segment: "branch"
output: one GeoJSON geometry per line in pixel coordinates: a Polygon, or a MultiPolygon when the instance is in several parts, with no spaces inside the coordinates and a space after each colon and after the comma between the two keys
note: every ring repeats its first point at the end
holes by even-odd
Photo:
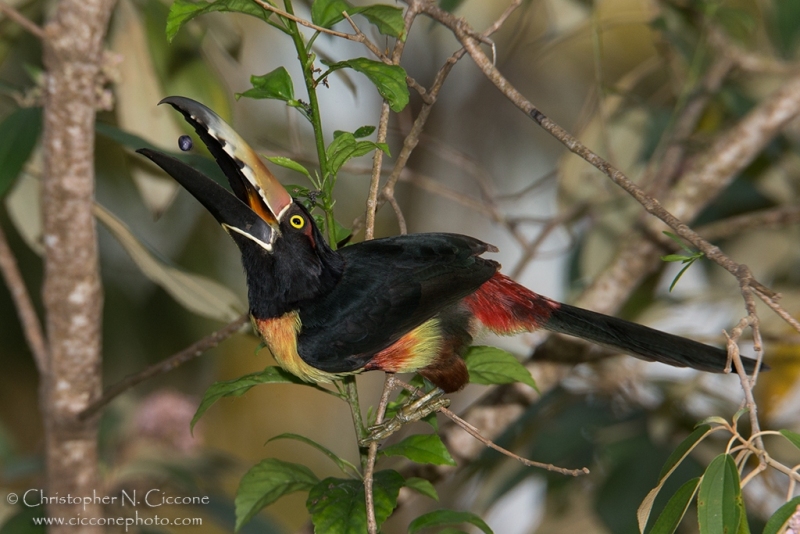
{"type": "MultiPolygon", "coordinates": [[[[535,467],[571,476],[577,476],[589,474],[589,469],[585,467],[580,469],[568,469],[545,463],[533,461],[520,456],[496,444],[482,435],[478,429],[445,407],[440,407],[437,411],[448,417],[457,425],[486,446],[495,450],[506,456],[518,461],[524,465],[531,467],[535,467]]],[[[398,379],[394,379],[396,384],[405,389],[418,398],[423,397],[425,394],[417,388],[409,384],[398,379]]]]}
{"type": "MultiPolygon", "coordinates": [[[[369,445],[367,461],[364,477],[368,531],[369,534],[378,534],[378,528],[374,508],[373,481],[374,470],[377,457],[378,441],[371,441],[369,445]]],[[[378,425],[383,422],[385,414],[389,401],[389,396],[395,387],[396,379],[394,373],[386,373],[385,383],[376,414],[375,424],[378,425]]]]}
{"type": "MultiPolygon", "coordinates": [[[[375,219],[378,206],[378,194],[380,183],[383,155],[383,151],[376,149],[373,161],[373,167],[365,214],[366,221],[365,240],[371,240],[374,236],[375,219]]],[[[382,104],[377,137],[377,143],[386,143],[390,108],[385,100],[382,104]]],[[[411,6],[404,15],[404,31],[407,36],[419,11],[411,6]]],[[[390,63],[395,65],[399,65],[405,45],[405,41],[398,39],[395,44],[390,63]]],[[[401,228],[401,233],[405,233],[405,222],[398,205],[393,203],[401,228]]],[[[347,17],[352,27],[360,34],[360,31],[352,20],[347,17]]]]}
{"type": "MultiPolygon", "coordinates": [[[[438,71],[434,81],[429,90],[425,91],[414,84],[413,86],[419,91],[423,101],[423,105],[415,120],[411,130],[404,139],[403,146],[396,159],[392,171],[377,200],[374,208],[375,212],[387,202],[394,204],[394,189],[404,170],[411,155],[418,143],[433,106],[436,102],[440,91],[453,66],[465,55],[466,51],[464,47],[453,54],[438,71]]],[[[521,4],[523,0],[513,0],[507,8],[501,15],[480,37],[484,40],[497,31],[513,12],[521,4]]],[[[408,2],[409,6],[406,15],[406,20],[412,19],[421,11],[422,5],[419,1],[408,2]]],[[[364,224],[365,217],[358,217],[351,226],[354,234],[361,230],[364,224]]],[[[405,221],[398,217],[402,231],[405,227],[405,221]]],[[[398,48],[396,48],[394,57],[399,61],[398,48]]],[[[406,34],[408,34],[409,24],[407,21],[406,34]]],[[[405,44],[399,41],[398,46],[405,44]]],[[[400,213],[396,206],[396,213],[400,213]]]]}
{"type": "Polygon", "coordinates": [[[711,241],[738,235],[745,231],[756,229],[774,229],[800,223],[800,205],[787,205],[768,209],[760,210],[728,218],[705,225],[696,229],[706,240],[711,241]]]}
{"type": "Polygon", "coordinates": [[[285,18],[293,21],[296,23],[314,30],[318,32],[323,33],[348,40],[364,44],[368,49],[380,59],[385,62],[386,58],[380,51],[380,49],[373,43],[360,31],[356,34],[349,34],[325,28],[280,9],[263,0],[252,0],[264,9],[285,18]]]}
{"type": "MultiPolygon", "coordinates": [[[[753,160],[761,150],[800,110],[800,73],[793,76],[764,102],[718,139],[696,167],[682,176],[667,210],[659,201],[648,195],[620,171],[588,148],[540,111],[518,91],[498,70],[481,49],[472,29],[463,19],[458,19],[430,2],[421,2],[421,12],[450,28],[486,76],[510,101],[573,152],[601,171],[642,205],[647,212],[658,218],[701,251],[710,259],[727,270],[741,281],[747,278],[759,297],[775,309],[779,307],[775,301],[776,294],[752,278],[746,266],[738,264],[722,253],[720,249],[702,238],[680,220],[690,218],[713,197],[709,196],[731,181],[736,174],[753,160]]],[[[788,323],[797,329],[800,325],[795,321],[788,323]]],[[[418,3],[422,0],[406,0],[410,3],[418,3]]],[[[643,256],[642,251],[637,248],[636,255],[643,256]]]]}
{"type": "Polygon", "coordinates": [[[43,330],[29,293],[20,272],[15,258],[8,244],[5,234],[0,226],[0,270],[13,299],[27,343],[31,351],[38,370],[40,374],[46,374],[48,367],[48,356],[46,343],[43,330]]]}
{"type": "Polygon", "coordinates": [[[152,365],[137,373],[126,377],[120,381],[106,389],[101,397],[85,408],[79,415],[80,420],[84,420],[92,416],[118,396],[129,389],[148,379],[168,372],[199,356],[218,345],[223,341],[239,331],[248,321],[248,315],[244,314],[222,328],[197,341],[186,348],[157,363],[152,365]]]}
{"type": "Polygon", "coordinates": [[[34,23],[13,7],[0,1],[0,12],[18,24],[30,33],[41,40],[46,40],[46,35],[43,29],[34,23]]]}

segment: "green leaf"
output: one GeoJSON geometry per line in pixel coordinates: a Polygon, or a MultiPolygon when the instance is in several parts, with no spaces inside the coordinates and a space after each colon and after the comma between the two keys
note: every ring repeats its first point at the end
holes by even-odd
{"type": "Polygon", "coordinates": [[[340,223],[334,219],[334,229],[335,239],[337,244],[342,242],[348,238],[352,234],[351,230],[345,227],[340,223]]]}
{"type": "Polygon", "coordinates": [[[740,516],[739,524],[739,528],[737,534],[751,534],[747,517],[747,513],[743,497],[740,493],[736,501],[740,516]]]}
{"type": "Polygon", "coordinates": [[[352,135],[356,138],[363,138],[368,136],[372,134],[376,130],[376,126],[366,125],[357,129],[352,135]]]}
{"type": "Polygon", "coordinates": [[[690,254],[694,255],[697,252],[693,250],[688,246],[687,246],[681,237],[671,232],[667,231],[662,232],[672,240],[685,251],[690,254]]]}
{"type": "Polygon", "coordinates": [[[380,33],[404,40],[405,23],[402,9],[398,7],[387,5],[377,4],[356,9],[355,13],[359,14],[367,19],[371,24],[375,25],[380,33]]]}
{"type": "Polygon", "coordinates": [[[172,41],[182,26],[197,16],[213,12],[237,12],[254,16],[284,31],[283,26],[273,23],[270,19],[272,13],[262,8],[251,0],[216,0],[210,3],[204,1],[194,2],[187,0],[175,0],[171,7],[167,18],[166,31],[168,41],[172,41]]]}
{"type": "Polygon", "coordinates": [[[746,406],[744,406],[735,412],[736,413],[732,416],[732,420],[735,424],[741,417],[741,416],[749,412],[750,408],[746,406]]]}
{"type": "Polygon", "coordinates": [[[696,492],[701,479],[698,477],[688,481],[680,487],[672,497],[671,497],[648,534],[673,534],[683,518],[696,492]]]}
{"type": "Polygon", "coordinates": [[[694,262],[694,260],[689,260],[691,261],[687,261],[685,267],[679,271],[670,285],[669,290],[671,292],[682,276],[686,271],[694,262]]]}
{"type": "Polygon", "coordinates": [[[335,175],[346,162],[353,158],[363,156],[376,149],[381,147],[372,141],[358,141],[352,133],[347,132],[343,132],[336,137],[327,148],[326,153],[331,174],[335,175]]]}
{"type": "Polygon", "coordinates": [[[311,439],[304,436],[292,433],[283,433],[268,440],[267,443],[277,440],[284,439],[290,439],[300,441],[309,445],[315,448],[330,458],[339,468],[344,474],[355,474],[356,477],[360,479],[360,474],[357,468],[351,463],[343,459],[322,445],[311,439]],[[349,468],[350,473],[347,472],[349,468]]]}
{"type": "Polygon", "coordinates": [[[728,423],[727,420],[719,416],[709,416],[699,423],[697,424],[695,428],[698,428],[703,425],[710,424],[714,424],[719,425],[724,427],[728,427],[728,423]]]}
{"type": "Polygon", "coordinates": [[[287,70],[282,66],[264,75],[260,76],[253,75],[250,79],[253,88],[241,93],[236,94],[237,101],[242,96],[255,99],[275,99],[288,102],[295,101],[292,80],[287,70]]]}
{"type": "Polygon", "coordinates": [[[697,501],[699,530],[701,534],[737,534],[742,518],[738,503],[741,499],[741,491],[738,471],[731,455],[727,454],[720,454],[711,463],[706,470],[699,487],[697,501]]]}
{"type": "Polygon", "coordinates": [[[343,0],[314,0],[311,10],[312,22],[317,25],[328,29],[340,21],[344,20],[343,12],[346,11],[352,15],[352,6],[347,2],[343,0]]]}
{"type": "Polygon", "coordinates": [[[250,374],[227,381],[216,382],[207,389],[195,414],[190,424],[191,429],[207,410],[211,406],[223,397],[240,396],[256,385],[267,384],[296,384],[309,386],[329,394],[338,395],[334,392],[313,384],[305,382],[279,367],[271,366],[264,369],[264,371],[250,374]]]}
{"type": "Polygon", "coordinates": [[[526,384],[538,391],[538,387],[530,373],[513,355],[499,348],[484,346],[473,346],[467,352],[464,358],[469,372],[471,383],[488,385],[497,384],[505,384],[519,382],[526,384]]]}
{"type": "Polygon", "coordinates": [[[274,502],[285,495],[299,491],[309,491],[318,484],[319,480],[313,472],[304,465],[282,461],[274,458],[270,458],[261,461],[250,469],[241,479],[235,500],[236,520],[236,532],[257,513],[266,506],[274,502]]]}
{"type": "Polygon", "coordinates": [[[427,480],[417,477],[411,477],[406,479],[404,485],[410,489],[425,496],[429,497],[437,501],[439,500],[438,494],[432,483],[427,480]]]}
{"type": "Polygon", "coordinates": [[[669,255],[661,256],[660,260],[667,262],[678,262],[689,261],[693,258],[684,255],[674,254],[669,255]]]}
{"type": "Polygon", "coordinates": [[[779,432],[796,447],[800,450],[800,434],[794,432],[786,429],[780,429],[779,432]]]}
{"type": "Polygon", "coordinates": [[[786,524],[797,511],[798,506],[800,506],[800,496],[798,496],[785,503],[774,512],[767,522],[765,526],[762,534],[778,534],[783,531],[786,524]]]}
{"type": "Polygon", "coordinates": [[[437,510],[432,512],[424,514],[412,521],[408,528],[408,534],[413,534],[423,529],[437,527],[458,525],[464,523],[469,523],[477,527],[486,534],[493,534],[491,528],[478,516],[470,512],[464,512],[448,510],[437,510]]]}
{"type": "Polygon", "coordinates": [[[367,76],[376,87],[381,96],[388,102],[393,111],[398,112],[405,108],[409,100],[409,93],[406,81],[406,72],[402,67],[395,65],[389,65],[365,58],[355,58],[330,65],[333,69],[348,67],[367,76]]]}
{"type": "MultiPolygon", "coordinates": [[[[289,158],[281,156],[265,156],[267,160],[275,164],[295,171],[305,175],[311,180],[311,176],[308,170],[302,165],[289,158]]],[[[306,191],[308,189],[302,188],[306,191]]]]}
{"type": "Polygon", "coordinates": [[[425,417],[420,420],[428,424],[433,428],[434,432],[438,432],[438,423],[437,412],[432,412],[425,417]]]}
{"type": "Polygon", "coordinates": [[[0,125],[0,198],[10,189],[34,149],[42,127],[42,108],[19,108],[7,116],[0,125]]]}
{"type": "Polygon", "coordinates": [[[247,308],[235,292],[212,279],[168,265],[154,255],[133,233],[125,224],[109,211],[96,202],[93,207],[93,214],[102,223],[124,248],[136,265],[145,276],[160,286],[185,308],[200,315],[222,321],[229,322],[240,316],[247,308]]]}
{"type": "Polygon", "coordinates": [[[659,480],[666,478],[689,454],[708,434],[711,430],[711,426],[706,424],[698,427],[682,441],[670,455],[664,465],[659,475],[659,480]]]}
{"type": "Polygon", "coordinates": [[[698,444],[710,433],[711,429],[710,425],[705,424],[697,427],[690,435],[686,437],[670,455],[664,465],[659,475],[659,482],[656,487],[651,490],[643,500],[637,511],[637,518],[640,532],[644,532],[645,527],[648,521],[656,498],[668,478],[698,444]]]}
{"type": "Polygon", "coordinates": [[[455,466],[456,463],[437,434],[415,434],[407,437],[400,442],[382,449],[379,453],[389,456],[403,456],[414,462],[422,464],[445,465],[455,466]]]}
{"type": "MultiPolygon", "coordinates": [[[[310,491],[306,505],[310,513],[316,532],[336,534],[362,534],[367,531],[365,497],[363,481],[350,479],[339,479],[330,477],[320,482],[310,491]]],[[[393,469],[376,472],[373,478],[373,495],[376,521],[379,527],[389,516],[396,506],[398,493],[404,482],[403,477],[393,469]]]]}

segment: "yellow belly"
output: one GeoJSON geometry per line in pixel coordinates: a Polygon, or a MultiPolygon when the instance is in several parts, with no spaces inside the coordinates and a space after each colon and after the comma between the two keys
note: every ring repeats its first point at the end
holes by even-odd
{"type": "MultiPolygon", "coordinates": [[[[270,350],[276,360],[281,367],[304,381],[316,383],[320,382],[329,383],[348,375],[359,373],[362,369],[344,373],[329,373],[313,367],[302,360],[297,351],[297,338],[302,326],[297,312],[290,312],[278,318],[268,319],[253,319],[254,327],[270,350]]],[[[364,368],[368,370],[382,370],[390,372],[413,372],[432,363],[441,349],[438,319],[431,319],[405,335],[393,345],[380,352],[364,368]]]]}
{"type": "Polygon", "coordinates": [[[315,368],[307,364],[299,355],[297,349],[297,336],[301,328],[301,322],[297,312],[290,312],[278,318],[268,319],[253,319],[254,327],[265,343],[278,363],[282,368],[306,382],[319,383],[329,383],[352,373],[329,373],[315,368]]]}

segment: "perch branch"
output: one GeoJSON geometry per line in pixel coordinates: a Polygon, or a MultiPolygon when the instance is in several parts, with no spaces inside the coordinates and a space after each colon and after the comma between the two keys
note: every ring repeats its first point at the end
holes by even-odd
{"type": "Polygon", "coordinates": [[[215,347],[241,329],[247,323],[248,315],[244,314],[220,329],[199,340],[182,350],[157,363],[152,365],[137,373],[130,375],[106,389],[101,397],[92,403],[79,414],[79,419],[86,419],[92,416],[122,393],[148,379],[168,372],[201,355],[205,352],[215,347]]]}
{"type": "MultiPolygon", "coordinates": [[[[585,467],[580,469],[568,469],[545,463],[533,461],[520,456],[496,444],[492,441],[482,435],[478,429],[463,419],[447,408],[442,407],[437,410],[449,418],[457,425],[486,446],[495,450],[527,466],[541,468],[550,471],[572,476],[577,476],[589,474],[589,469],[585,467]]],[[[407,390],[418,398],[424,396],[424,392],[409,384],[397,379],[395,383],[407,390]]]]}

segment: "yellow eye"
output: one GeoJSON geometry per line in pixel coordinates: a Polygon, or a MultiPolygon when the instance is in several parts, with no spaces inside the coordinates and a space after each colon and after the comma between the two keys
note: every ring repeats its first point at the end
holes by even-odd
{"type": "Polygon", "coordinates": [[[289,221],[292,227],[299,229],[303,228],[305,224],[305,222],[304,218],[299,215],[294,215],[290,217],[289,221]]]}

